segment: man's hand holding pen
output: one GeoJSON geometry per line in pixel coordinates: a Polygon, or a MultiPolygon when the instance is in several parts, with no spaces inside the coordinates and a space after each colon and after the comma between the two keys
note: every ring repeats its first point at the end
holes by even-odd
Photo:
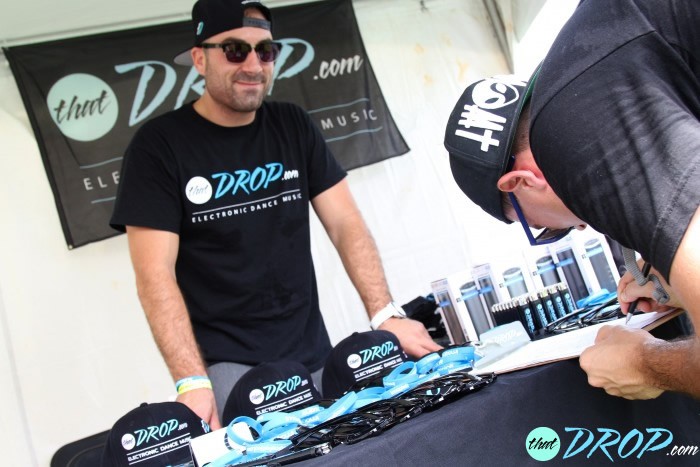
{"type": "Polygon", "coordinates": [[[643,285],[639,285],[630,272],[626,272],[621,278],[618,284],[617,291],[621,312],[629,317],[640,312],[661,311],[666,311],[675,308],[682,308],[682,306],[675,297],[671,288],[654,268],[645,263],[642,268],[642,272],[646,277],[650,274],[654,274],[658,277],[666,291],[670,296],[669,302],[662,306],[652,298],[654,290],[654,284],[650,281],[643,285]]]}

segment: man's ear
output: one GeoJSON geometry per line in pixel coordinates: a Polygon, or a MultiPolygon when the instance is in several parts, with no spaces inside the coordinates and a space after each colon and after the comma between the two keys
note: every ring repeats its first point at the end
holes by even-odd
{"type": "Polygon", "coordinates": [[[530,170],[514,170],[507,173],[500,177],[497,183],[497,186],[500,191],[507,192],[512,192],[516,193],[521,190],[534,189],[541,189],[546,187],[546,182],[538,177],[530,170]]]}
{"type": "Polygon", "coordinates": [[[192,57],[193,63],[195,67],[199,74],[203,76],[205,71],[206,59],[204,49],[200,47],[193,47],[190,52],[192,57]]]}

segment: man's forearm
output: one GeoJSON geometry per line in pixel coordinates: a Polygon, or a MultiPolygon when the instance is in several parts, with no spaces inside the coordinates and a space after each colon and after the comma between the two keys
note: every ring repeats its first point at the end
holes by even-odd
{"type": "Polygon", "coordinates": [[[684,341],[664,343],[662,342],[650,343],[644,351],[648,364],[649,376],[659,383],[660,387],[684,392],[700,399],[700,288],[698,284],[700,280],[700,207],[698,207],[685,233],[676,253],[672,264],[669,283],[680,303],[687,313],[694,327],[694,335],[684,341]]]}
{"type": "Polygon", "coordinates": [[[206,375],[206,369],[194,336],[190,319],[181,293],[173,277],[162,278],[159,280],[145,280],[139,281],[139,296],[156,343],[174,380],[196,375],[206,375]]]}
{"type": "Polygon", "coordinates": [[[333,239],[347,273],[360,296],[366,309],[369,314],[377,312],[389,303],[391,299],[384,271],[376,245],[362,218],[358,214],[356,218],[348,219],[347,226],[337,238],[333,239]]]}
{"type": "Polygon", "coordinates": [[[689,338],[670,342],[656,339],[645,345],[641,357],[643,361],[643,372],[648,381],[649,385],[665,390],[682,392],[700,399],[700,337],[696,334],[689,338]]]}
{"type": "Polygon", "coordinates": [[[338,252],[348,275],[359,294],[368,313],[372,315],[388,304],[391,299],[379,254],[375,243],[349,190],[347,180],[342,180],[311,200],[314,209],[327,232],[331,241],[338,252]]]}

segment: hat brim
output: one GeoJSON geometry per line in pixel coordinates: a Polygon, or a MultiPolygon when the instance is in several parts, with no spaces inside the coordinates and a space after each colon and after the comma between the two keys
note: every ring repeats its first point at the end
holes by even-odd
{"type": "Polygon", "coordinates": [[[191,50],[193,48],[189,48],[174,57],[173,62],[178,65],[187,66],[193,66],[194,64],[192,59],[191,50]]]}

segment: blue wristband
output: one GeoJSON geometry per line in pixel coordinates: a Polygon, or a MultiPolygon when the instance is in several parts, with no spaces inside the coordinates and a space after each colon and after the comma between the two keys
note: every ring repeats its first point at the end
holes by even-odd
{"type": "Polygon", "coordinates": [[[379,386],[374,387],[369,387],[357,392],[357,398],[353,406],[352,411],[356,410],[369,404],[383,399],[383,395],[386,390],[386,388],[379,386]]]}
{"type": "Polygon", "coordinates": [[[416,366],[416,362],[404,362],[393,369],[388,375],[383,378],[383,385],[387,388],[415,381],[418,377],[416,366]]]}
{"type": "Polygon", "coordinates": [[[235,443],[244,446],[256,441],[255,435],[252,440],[243,439],[233,431],[233,426],[239,423],[244,423],[248,426],[249,430],[254,431],[258,440],[262,435],[262,425],[256,420],[246,416],[240,416],[233,419],[227,426],[226,431],[227,436],[235,443]]]}
{"type": "Polygon", "coordinates": [[[419,374],[425,374],[431,372],[436,362],[440,359],[440,355],[436,351],[425,356],[416,362],[416,369],[419,374]]]}
{"type": "Polygon", "coordinates": [[[317,413],[319,424],[344,414],[350,412],[354,404],[357,399],[357,395],[354,391],[350,391],[335,402],[329,407],[318,414],[317,413]]]}

